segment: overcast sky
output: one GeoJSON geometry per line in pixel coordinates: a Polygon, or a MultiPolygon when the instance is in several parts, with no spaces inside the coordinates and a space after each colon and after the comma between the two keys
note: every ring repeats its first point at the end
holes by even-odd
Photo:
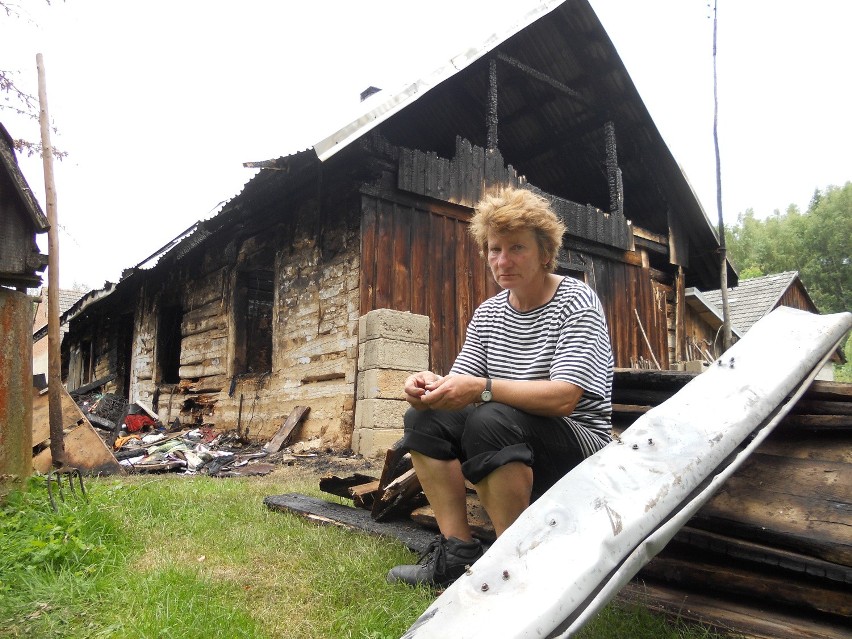
{"type": "MultiPolygon", "coordinates": [[[[0,16],[0,68],[23,72],[14,78],[25,89],[37,94],[36,53],[44,54],[50,115],[59,129],[52,142],[70,155],[54,165],[60,230],[60,285],[100,288],[105,281],[117,281],[123,269],[138,264],[198,220],[212,217],[255,173],[241,163],[278,157],[309,148],[353,118],[361,91],[371,84],[391,91],[428,74],[465,49],[480,46],[491,34],[501,34],[540,0],[315,0],[311,2],[160,0],[117,2],[113,0],[68,0],[47,5],[41,0],[21,0],[22,19],[0,16]]],[[[850,82],[852,3],[848,0],[719,0],[719,121],[724,212],[729,222],[750,207],[762,218],[793,203],[804,211],[815,189],[852,181],[852,86],[850,82]]],[[[716,219],[715,162],[713,144],[712,14],[706,0],[591,0],[666,142],[688,177],[712,221],[716,219]]],[[[23,171],[46,211],[41,160],[20,158],[23,171]]],[[[22,122],[1,109],[0,118],[14,137],[39,138],[38,124],[22,122]]]]}

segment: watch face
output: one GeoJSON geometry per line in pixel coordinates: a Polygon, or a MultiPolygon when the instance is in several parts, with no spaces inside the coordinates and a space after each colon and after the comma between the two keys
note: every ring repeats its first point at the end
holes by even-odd
{"type": "Polygon", "coordinates": [[[492,392],[489,390],[484,390],[481,394],[481,398],[483,402],[487,402],[491,401],[492,397],[492,392]]]}

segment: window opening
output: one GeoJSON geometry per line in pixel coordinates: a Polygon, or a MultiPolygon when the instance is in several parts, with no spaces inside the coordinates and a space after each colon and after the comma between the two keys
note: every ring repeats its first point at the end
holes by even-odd
{"type": "Polygon", "coordinates": [[[158,331],[158,361],[160,372],[160,383],[174,384],[180,381],[179,371],[180,365],[181,331],[183,312],[181,306],[164,306],[161,310],[158,331]]]}
{"type": "Polygon", "coordinates": [[[260,269],[241,273],[238,282],[237,299],[235,305],[238,330],[237,334],[238,344],[235,371],[239,373],[251,373],[258,374],[270,372],[272,367],[272,327],[274,298],[273,271],[260,269]]]}

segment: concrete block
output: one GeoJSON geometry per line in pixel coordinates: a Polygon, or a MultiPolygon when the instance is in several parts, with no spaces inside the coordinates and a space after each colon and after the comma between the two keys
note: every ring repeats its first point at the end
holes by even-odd
{"type": "Polygon", "coordinates": [[[364,428],[385,429],[395,429],[403,427],[403,417],[409,405],[406,401],[398,400],[366,399],[357,402],[355,412],[355,430],[364,428]]]}
{"type": "Polygon", "coordinates": [[[390,448],[403,436],[403,430],[401,429],[370,429],[356,430],[353,440],[353,451],[364,456],[366,458],[383,458],[389,448],[390,448]]]}
{"type": "Polygon", "coordinates": [[[401,370],[418,371],[427,369],[429,361],[429,348],[426,344],[386,339],[385,338],[369,340],[360,344],[358,362],[359,371],[377,368],[383,368],[401,370]]]}
{"type": "Polygon", "coordinates": [[[367,399],[383,399],[404,400],[404,393],[403,389],[406,378],[410,375],[410,371],[404,371],[392,369],[369,369],[359,373],[358,380],[357,396],[358,400],[367,399]]]}
{"type": "Polygon", "coordinates": [[[417,344],[413,342],[403,342],[387,339],[372,339],[361,344],[358,350],[358,370],[363,371],[373,368],[391,368],[397,370],[421,371],[429,368],[429,346],[425,344],[417,344]]]}
{"type": "Polygon", "coordinates": [[[359,342],[364,342],[374,339],[385,338],[395,340],[419,343],[429,345],[429,320],[427,316],[387,309],[376,309],[359,318],[359,342]]]}
{"type": "Polygon", "coordinates": [[[687,372],[696,373],[700,373],[707,369],[709,366],[707,363],[701,360],[692,360],[684,362],[684,370],[687,372]]]}

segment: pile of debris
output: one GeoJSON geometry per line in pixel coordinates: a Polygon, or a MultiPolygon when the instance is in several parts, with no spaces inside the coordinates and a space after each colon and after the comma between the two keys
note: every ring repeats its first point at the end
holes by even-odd
{"type": "Polygon", "coordinates": [[[296,427],[310,411],[306,407],[297,407],[273,439],[265,444],[254,443],[233,431],[218,431],[207,425],[185,429],[177,418],[169,425],[162,424],[157,414],[142,402],[128,403],[120,397],[106,393],[79,397],[76,402],[90,422],[102,429],[104,442],[110,446],[119,465],[129,472],[157,472],[180,471],[186,474],[202,474],[219,477],[266,475],[283,463],[285,457],[311,453],[320,449],[320,441],[299,442],[294,451],[288,453],[284,449],[296,427]]]}
{"type": "MultiPolygon", "coordinates": [[[[66,464],[88,475],[104,474],[178,472],[190,475],[203,474],[216,477],[229,477],[267,475],[282,465],[303,461],[313,461],[328,452],[319,438],[292,442],[295,431],[310,411],[310,407],[296,406],[277,433],[266,443],[252,442],[235,431],[221,431],[205,425],[183,426],[179,419],[163,425],[156,412],[143,402],[128,403],[122,396],[103,392],[98,388],[87,388],[69,393],[63,388],[60,393],[66,464]]],[[[52,467],[49,432],[49,415],[47,389],[34,387],[33,404],[33,465],[35,470],[46,474],[52,467]]]]}

